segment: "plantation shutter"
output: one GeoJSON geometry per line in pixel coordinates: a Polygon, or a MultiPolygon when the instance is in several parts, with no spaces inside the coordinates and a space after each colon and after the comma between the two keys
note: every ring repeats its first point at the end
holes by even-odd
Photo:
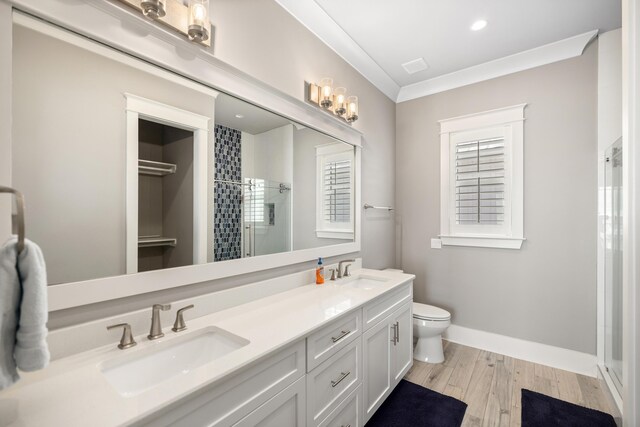
{"type": "Polygon", "coordinates": [[[505,204],[505,142],[503,137],[457,143],[455,147],[455,208],[457,224],[477,224],[500,225],[504,224],[505,204]]]}
{"type": "Polygon", "coordinates": [[[247,188],[244,195],[245,221],[253,223],[263,223],[265,218],[265,179],[246,179],[246,183],[250,184],[247,188]]]}
{"type": "Polygon", "coordinates": [[[351,184],[352,164],[351,160],[337,160],[335,161],[327,161],[324,163],[323,176],[323,191],[324,217],[324,221],[328,223],[349,223],[351,220],[351,184]]]}

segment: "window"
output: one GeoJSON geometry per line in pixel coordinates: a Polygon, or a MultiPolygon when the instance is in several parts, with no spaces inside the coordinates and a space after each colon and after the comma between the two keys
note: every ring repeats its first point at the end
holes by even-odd
{"type": "Polygon", "coordinates": [[[245,222],[252,223],[256,225],[261,224],[265,222],[265,180],[256,178],[245,178],[244,206],[245,214],[245,222]]]}
{"type": "Polygon", "coordinates": [[[317,191],[316,236],[322,238],[353,239],[354,231],[353,199],[354,189],[354,149],[341,143],[320,146],[316,147],[317,165],[317,191]]]}
{"type": "Polygon", "coordinates": [[[441,121],[441,238],[444,245],[489,247],[519,249],[524,239],[523,234],[523,125],[525,104],[441,121]]]}

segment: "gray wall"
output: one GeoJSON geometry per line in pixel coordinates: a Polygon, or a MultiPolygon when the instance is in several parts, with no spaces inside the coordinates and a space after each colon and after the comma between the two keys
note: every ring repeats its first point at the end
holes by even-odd
{"type": "Polygon", "coordinates": [[[293,175],[295,184],[293,202],[293,210],[294,214],[292,227],[293,231],[293,249],[304,249],[344,243],[352,240],[322,238],[316,237],[316,222],[317,204],[316,199],[317,183],[317,167],[316,146],[335,143],[334,139],[308,128],[294,131],[293,175]]]}
{"type": "Polygon", "coordinates": [[[597,48],[595,44],[587,48],[583,56],[399,104],[397,108],[396,201],[401,222],[401,265],[404,270],[415,274],[415,300],[443,307],[452,312],[452,322],[457,325],[593,354],[596,349],[596,248],[597,64],[597,48]],[[438,237],[440,224],[440,145],[438,120],[525,102],[529,105],[525,109],[524,170],[524,222],[526,240],[520,250],[454,247],[430,250],[430,238],[438,237]]]}

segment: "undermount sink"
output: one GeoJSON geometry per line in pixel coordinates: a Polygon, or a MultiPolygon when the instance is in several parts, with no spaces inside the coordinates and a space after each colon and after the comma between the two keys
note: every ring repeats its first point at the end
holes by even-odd
{"type": "Polygon", "coordinates": [[[346,282],[344,282],[342,286],[360,289],[369,290],[377,288],[385,284],[390,279],[368,275],[359,275],[348,278],[346,282]]]}
{"type": "Polygon", "coordinates": [[[115,359],[103,362],[100,367],[103,374],[111,385],[123,396],[128,397],[137,395],[171,378],[184,374],[249,344],[247,340],[216,327],[210,327],[205,329],[157,343],[156,346],[115,359]]]}

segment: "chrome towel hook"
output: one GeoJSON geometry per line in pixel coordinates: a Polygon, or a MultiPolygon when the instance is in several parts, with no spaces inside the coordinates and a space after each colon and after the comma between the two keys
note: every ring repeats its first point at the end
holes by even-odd
{"type": "Polygon", "coordinates": [[[25,219],[25,203],[23,194],[16,190],[10,187],[0,186],[0,193],[5,193],[12,194],[16,197],[17,211],[18,242],[17,247],[18,253],[22,252],[25,246],[25,219]]]}

